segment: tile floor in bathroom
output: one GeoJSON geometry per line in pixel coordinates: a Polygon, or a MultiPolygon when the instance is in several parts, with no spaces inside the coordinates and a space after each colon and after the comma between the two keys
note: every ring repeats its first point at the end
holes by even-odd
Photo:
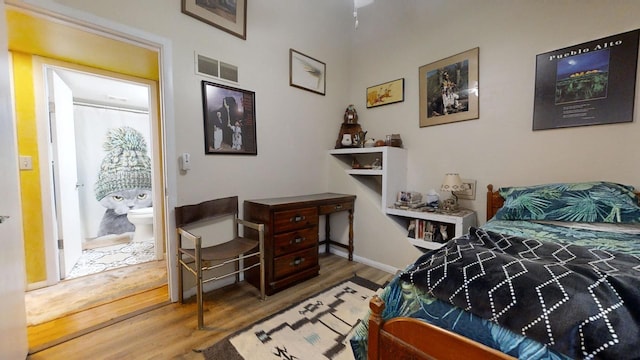
{"type": "Polygon", "coordinates": [[[137,242],[132,241],[123,243],[83,250],[83,254],[65,279],[70,279],[97,273],[130,265],[138,264],[154,260],[155,256],[154,244],[154,240],[151,239],[147,241],[137,242]]]}

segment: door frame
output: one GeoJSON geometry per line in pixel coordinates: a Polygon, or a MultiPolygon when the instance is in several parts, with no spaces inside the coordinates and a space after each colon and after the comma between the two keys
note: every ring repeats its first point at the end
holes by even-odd
{"type": "Polygon", "coordinates": [[[171,301],[176,302],[178,297],[176,262],[176,245],[175,221],[173,213],[176,204],[177,174],[177,161],[169,161],[176,158],[175,140],[170,135],[175,133],[174,98],[172,80],[172,45],[169,39],[108,20],[86,12],[81,11],[47,0],[5,0],[6,3],[52,21],[61,21],[75,26],[88,32],[132,43],[138,46],[157,51],[159,60],[159,82],[158,87],[160,103],[158,107],[160,123],[152,132],[152,136],[160,140],[161,167],[160,178],[163,189],[162,210],[157,213],[159,227],[164,235],[167,260],[167,266],[168,284],[171,301]]]}
{"type": "Polygon", "coordinates": [[[50,166],[46,166],[54,160],[55,149],[51,146],[49,136],[53,131],[49,116],[48,71],[54,72],[58,69],[69,71],[75,71],[134,83],[148,87],[149,91],[149,124],[152,141],[149,145],[153,155],[152,175],[153,203],[161,206],[154,206],[155,261],[164,259],[165,238],[161,218],[165,207],[164,200],[165,196],[163,182],[161,145],[158,140],[162,124],[157,111],[158,107],[158,84],[154,81],[121,74],[34,55],[32,57],[37,128],[38,132],[38,148],[41,177],[42,206],[46,268],[46,281],[28,285],[29,290],[58,283],[61,279],[62,272],[61,268],[63,260],[61,256],[62,251],[58,247],[58,239],[60,232],[56,228],[60,225],[56,218],[57,214],[56,203],[54,191],[56,189],[54,175],[50,166]]]}
{"type": "MultiPolygon", "coordinates": [[[[0,215],[11,216],[0,225],[3,233],[3,250],[0,254],[0,318],[0,358],[17,359],[25,358],[28,352],[27,327],[24,294],[26,280],[23,223],[20,194],[20,188],[18,164],[18,148],[16,134],[15,107],[11,59],[9,55],[7,37],[4,35],[0,37],[0,93],[0,138],[3,144],[0,153],[0,162],[3,166],[4,171],[0,178],[0,184],[6,192],[0,205],[0,215]]],[[[7,25],[4,17],[0,21],[0,34],[6,34],[7,25]]],[[[4,1],[0,0],[0,12],[4,15],[5,11],[4,1]]]]}

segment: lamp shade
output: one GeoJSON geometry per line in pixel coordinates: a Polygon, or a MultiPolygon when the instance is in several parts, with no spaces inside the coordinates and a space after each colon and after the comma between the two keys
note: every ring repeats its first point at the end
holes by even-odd
{"type": "Polygon", "coordinates": [[[441,191],[447,191],[451,192],[456,191],[461,191],[465,190],[464,185],[458,173],[449,173],[445,175],[445,176],[441,186],[441,191]]]}

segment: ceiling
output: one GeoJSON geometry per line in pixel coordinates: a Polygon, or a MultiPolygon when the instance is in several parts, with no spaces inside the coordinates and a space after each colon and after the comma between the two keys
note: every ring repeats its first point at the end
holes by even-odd
{"type": "Polygon", "coordinates": [[[145,111],[149,110],[149,90],[148,86],[117,79],[66,69],[56,68],[55,71],[66,84],[70,87],[74,101],[93,104],[145,111]]]}

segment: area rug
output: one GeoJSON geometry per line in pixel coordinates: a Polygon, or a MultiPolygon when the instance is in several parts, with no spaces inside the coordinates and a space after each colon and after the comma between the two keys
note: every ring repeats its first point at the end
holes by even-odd
{"type": "Polygon", "coordinates": [[[133,241],[121,244],[116,244],[108,246],[83,250],[82,255],[65,279],[73,279],[79,277],[98,273],[100,272],[143,263],[155,260],[155,242],[152,238],[151,240],[137,242],[133,241]]]}
{"type": "Polygon", "coordinates": [[[368,310],[369,301],[380,286],[363,278],[354,277],[267,318],[263,319],[204,350],[205,360],[243,360],[278,359],[335,359],[339,360],[354,359],[348,340],[352,329],[357,325],[368,310]]]}

